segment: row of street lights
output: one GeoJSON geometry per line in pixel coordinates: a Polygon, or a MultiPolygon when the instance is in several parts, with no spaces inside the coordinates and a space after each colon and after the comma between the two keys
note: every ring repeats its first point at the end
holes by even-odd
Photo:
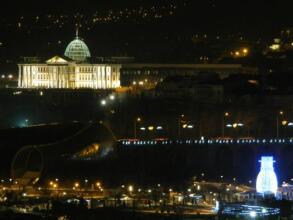
{"type": "MultiPolygon", "coordinates": [[[[227,112],[224,112],[222,119],[222,137],[225,137],[226,128],[235,129],[239,129],[245,126],[245,124],[241,122],[236,121],[232,122],[228,119],[231,117],[231,113],[227,112]]],[[[195,125],[188,120],[187,120],[185,114],[180,114],[182,115],[179,115],[177,120],[178,126],[178,137],[181,138],[182,133],[182,129],[194,129],[195,125]]],[[[293,127],[293,122],[291,122],[287,120],[280,120],[280,116],[281,118],[284,114],[284,111],[279,111],[276,118],[276,133],[277,137],[279,137],[279,133],[280,125],[284,126],[285,127],[293,127]]],[[[163,126],[149,126],[147,127],[140,127],[140,130],[144,131],[148,131],[163,130],[163,126]]],[[[137,136],[137,124],[141,122],[143,118],[137,117],[134,121],[134,137],[136,140],[137,136]]],[[[201,127],[198,128],[201,129],[201,127]]]]}

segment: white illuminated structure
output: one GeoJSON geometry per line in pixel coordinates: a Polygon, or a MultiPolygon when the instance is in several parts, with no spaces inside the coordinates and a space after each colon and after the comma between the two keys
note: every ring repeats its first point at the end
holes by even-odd
{"type": "Polygon", "coordinates": [[[273,157],[262,157],[260,163],[261,161],[261,168],[259,173],[257,177],[256,188],[257,193],[259,193],[263,195],[269,195],[273,194],[276,195],[278,188],[278,184],[277,177],[274,170],[274,166],[273,165],[275,161],[274,161],[273,157]]]}
{"type": "Polygon", "coordinates": [[[89,49],[83,40],[80,39],[77,32],[76,38],[67,46],[64,56],[55,56],[43,62],[31,60],[22,63],[18,65],[19,69],[18,86],[20,88],[42,88],[75,89],[83,88],[100,89],[114,89],[120,87],[120,74],[121,64],[114,64],[92,63],[90,62],[91,56],[89,49]]]}

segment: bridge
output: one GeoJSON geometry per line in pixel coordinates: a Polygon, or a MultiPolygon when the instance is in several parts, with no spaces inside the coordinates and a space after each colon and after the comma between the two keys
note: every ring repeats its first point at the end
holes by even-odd
{"type": "Polygon", "coordinates": [[[220,180],[220,176],[224,176],[224,178],[229,180],[237,179],[244,183],[250,182],[254,184],[260,166],[258,162],[263,155],[274,156],[276,162],[275,167],[279,178],[279,182],[290,181],[293,177],[293,138],[250,138],[228,139],[222,138],[214,139],[210,139],[200,138],[202,139],[188,140],[179,139],[175,140],[164,139],[152,140],[119,140],[118,147],[119,156],[123,158],[128,158],[127,163],[129,168],[135,166],[137,170],[146,168],[144,164],[152,168],[153,175],[163,173],[167,176],[195,176],[201,179],[201,174],[205,174],[205,178],[220,180]]]}

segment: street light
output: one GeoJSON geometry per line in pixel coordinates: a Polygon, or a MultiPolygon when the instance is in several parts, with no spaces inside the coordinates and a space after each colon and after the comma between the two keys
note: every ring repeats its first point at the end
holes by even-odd
{"type": "Polygon", "coordinates": [[[134,139],[138,138],[137,137],[137,123],[141,122],[143,120],[139,117],[137,117],[136,119],[135,117],[134,124],[134,139]]]}
{"type": "Polygon", "coordinates": [[[149,126],[148,129],[149,131],[153,131],[154,130],[154,126],[149,126]]]}
{"type": "Polygon", "coordinates": [[[186,115],[181,114],[178,118],[178,136],[180,140],[181,134],[181,121],[184,117],[186,115]]]}
{"type": "Polygon", "coordinates": [[[279,136],[279,117],[284,115],[284,110],[283,112],[282,110],[278,112],[276,119],[276,132],[278,138],[279,136]]]}
{"type": "Polygon", "coordinates": [[[225,123],[225,118],[227,118],[231,115],[230,114],[229,112],[225,112],[223,115],[222,120],[222,136],[224,139],[225,135],[225,125],[226,121],[225,123]]]}
{"type": "Polygon", "coordinates": [[[101,100],[101,105],[104,106],[107,104],[106,100],[102,99],[104,100],[101,100]]]}
{"type": "Polygon", "coordinates": [[[110,95],[110,100],[115,100],[115,96],[114,95],[110,95]]]}
{"type": "Polygon", "coordinates": [[[133,191],[133,186],[131,185],[129,185],[128,190],[131,194],[133,191]]]}
{"type": "Polygon", "coordinates": [[[27,119],[25,119],[26,127],[28,127],[28,124],[29,120],[27,119]]]}

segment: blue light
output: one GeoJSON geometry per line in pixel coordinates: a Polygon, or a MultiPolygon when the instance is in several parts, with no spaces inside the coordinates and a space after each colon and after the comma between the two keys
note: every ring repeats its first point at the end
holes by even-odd
{"type": "Polygon", "coordinates": [[[261,157],[261,169],[258,175],[256,183],[256,188],[257,192],[263,195],[274,194],[276,195],[278,187],[278,183],[276,174],[275,173],[273,163],[275,162],[273,158],[274,157],[261,157]]]}

